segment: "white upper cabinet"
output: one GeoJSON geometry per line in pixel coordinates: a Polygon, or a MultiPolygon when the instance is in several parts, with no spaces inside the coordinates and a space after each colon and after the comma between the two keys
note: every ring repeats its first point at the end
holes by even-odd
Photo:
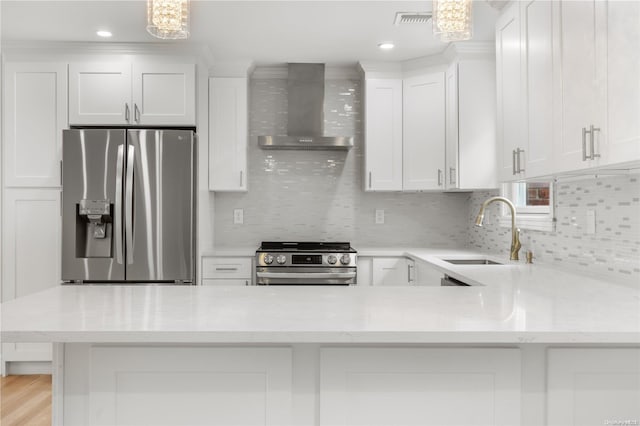
{"type": "Polygon", "coordinates": [[[523,108],[524,116],[524,132],[521,149],[525,150],[520,155],[521,164],[526,177],[534,177],[548,175],[553,172],[553,152],[554,142],[557,138],[554,132],[554,121],[558,115],[555,110],[554,99],[554,88],[557,83],[554,79],[553,72],[553,21],[554,13],[551,2],[547,0],[529,0],[520,4],[521,9],[522,61],[524,100],[523,108]]]}
{"type": "Polygon", "coordinates": [[[403,79],[403,88],[403,184],[402,189],[406,191],[421,190],[433,190],[444,189],[445,137],[445,84],[443,72],[437,72],[403,79]]]}
{"type": "Polygon", "coordinates": [[[607,162],[612,163],[617,163],[640,159],[640,1],[609,1],[607,5],[606,17],[607,35],[607,77],[606,81],[607,105],[607,113],[606,122],[608,151],[607,162]]]}
{"type": "Polygon", "coordinates": [[[67,125],[67,65],[62,63],[6,63],[4,71],[4,122],[3,151],[4,186],[9,187],[57,187],[61,186],[60,173],[62,131],[67,125]]]}
{"type": "Polygon", "coordinates": [[[247,78],[209,78],[209,189],[213,191],[247,191],[247,186],[247,89],[247,78]]]}
{"type": "Polygon", "coordinates": [[[73,125],[195,125],[195,64],[137,64],[110,62],[108,63],[78,63],[69,65],[69,123],[73,125]]]}
{"type": "Polygon", "coordinates": [[[367,79],[365,90],[365,181],[365,191],[402,191],[402,120],[402,104],[402,79],[367,79]]]}
{"type": "Polygon", "coordinates": [[[445,173],[446,189],[453,190],[485,189],[497,187],[496,166],[496,111],[495,62],[491,60],[465,60],[451,64],[446,73],[446,166],[445,173]]]}
{"type": "Polygon", "coordinates": [[[195,125],[195,107],[196,103],[195,94],[195,64],[133,64],[133,110],[135,124],[154,125],[172,124],[195,125]]]}
{"type": "Polygon", "coordinates": [[[524,167],[518,167],[517,161],[519,145],[522,139],[521,106],[521,53],[520,30],[519,3],[515,2],[507,7],[496,23],[496,64],[497,78],[498,156],[499,177],[501,181],[508,181],[520,178],[519,170],[524,167]]]}
{"type": "Polygon", "coordinates": [[[561,80],[560,98],[561,102],[562,124],[561,137],[555,153],[555,170],[559,172],[579,169],[597,165],[602,154],[603,124],[597,106],[602,104],[599,99],[598,86],[599,67],[603,64],[605,58],[597,56],[597,39],[603,35],[596,27],[596,9],[601,6],[595,1],[570,1],[562,0],[555,3],[559,25],[557,61],[561,80]]]}

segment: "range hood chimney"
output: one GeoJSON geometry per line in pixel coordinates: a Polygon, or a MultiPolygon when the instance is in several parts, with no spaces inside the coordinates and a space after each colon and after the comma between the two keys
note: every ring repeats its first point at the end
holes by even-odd
{"type": "Polygon", "coordinates": [[[324,136],[324,80],[325,64],[289,63],[287,83],[288,95],[288,121],[287,136],[258,136],[258,144],[262,149],[348,150],[354,145],[353,137],[341,136],[332,137],[324,136]]]}

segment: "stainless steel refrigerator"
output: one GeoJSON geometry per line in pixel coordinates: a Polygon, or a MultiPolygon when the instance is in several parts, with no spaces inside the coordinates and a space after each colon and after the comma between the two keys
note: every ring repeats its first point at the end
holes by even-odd
{"type": "Polygon", "coordinates": [[[191,284],[195,282],[195,207],[196,149],[194,133],[190,130],[144,129],[71,129],[63,132],[63,213],[62,280],[69,283],[164,283],[191,284]]]}

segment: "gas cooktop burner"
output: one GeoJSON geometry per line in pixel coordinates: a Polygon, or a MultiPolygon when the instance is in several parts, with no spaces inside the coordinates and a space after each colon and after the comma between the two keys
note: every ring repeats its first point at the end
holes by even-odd
{"type": "Polygon", "coordinates": [[[356,251],[351,247],[349,242],[278,242],[268,241],[266,242],[262,242],[259,251],[287,251],[291,252],[310,251],[339,252],[348,252],[355,253],[356,251]]]}

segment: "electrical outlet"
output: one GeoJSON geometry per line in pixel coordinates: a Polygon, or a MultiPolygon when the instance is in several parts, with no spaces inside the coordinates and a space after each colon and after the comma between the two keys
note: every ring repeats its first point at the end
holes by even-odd
{"type": "Polygon", "coordinates": [[[596,232],[596,222],[595,211],[593,210],[587,210],[586,217],[586,234],[591,235],[595,234],[596,232]]]}
{"type": "Polygon", "coordinates": [[[233,223],[236,224],[243,224],[243,209],[234,209],[233,216],[233,223]]]}
{"type": "Polygon", "coordinates": [[[378,224],[384,224],[385,222],[385,213],[383,209],[376,209],[375,212],[375,223],[378,224]]]}

